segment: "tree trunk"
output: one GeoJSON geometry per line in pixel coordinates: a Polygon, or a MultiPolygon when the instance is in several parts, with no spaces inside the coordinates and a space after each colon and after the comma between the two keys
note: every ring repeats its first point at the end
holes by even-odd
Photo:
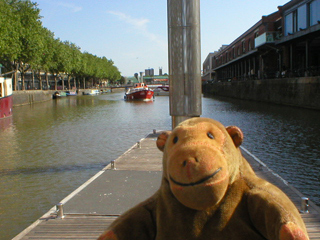
{"type": "Polygon", "coordinates": [[[25,78],[23,70],[21,73],[20,71],[21,76],[22,86],[22,90],[25,90],[25,78]]]}
{"type": "Polygon", "coordinates": [[[45,77],[47,86],[47,90],[50,90],[48,76],[48,72],[45,72],[45,77]]]}
{"type": "Polygon", "coordinates": [[[77,87],[76,81],[76,77],[74,77],[74,89],[78,88],[77,87]]]}
{"type": "Polygon", "coordinates": [[[43,84],[41,76],[41,72],[39,69],[39,86],[40,90],[43,90],[43,84]]]}
{"type": "Polygon", "coordinates": [[[17,71],[19,70],[15,70],[14,75],[14,84],[15,88],[14,86],[15,91],[19,90],[18,86],[17,85],[17,71]]]}
{"type": "Polygon", "coordinates": [[[57,77],[58,76],[54,75],[55,89],[56,91],[57,89],[57,77]]]}
{"type": "Polygon", "coordinates": [[[32,87],[30,87],[30,89],[35,90],[35,82],[34,75],[34,71],[31,72],[32,76],[32,87]]]}
{"type": "Polygon", "coordinates": [[[70,76],[69,74],[67,79],[68,81],[68,90],[72,89],[71,88],[70,81],[70,76]]]}

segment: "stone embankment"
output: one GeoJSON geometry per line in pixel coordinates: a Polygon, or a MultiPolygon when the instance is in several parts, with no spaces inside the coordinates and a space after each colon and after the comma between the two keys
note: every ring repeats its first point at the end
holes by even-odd
{"type": "MultiPolygon", "coordinates": [[[[44,90],[46,91],[38,90],[26,90],[24,91],[14,91],[13,94],[13,105],[14,107],[19,106],[31,104],[39,102],[43,102],[45,101],[52,100],[55,90],[44,90]]],[[[126,88],[113,88],[112,87],[111,92],[124,92],[126,88]]],[[[82,94],[82,92],[86,90],[81,89],[80,91],[79,89],[79,94],[83,95],[82,94]]],[[[109,88],[104,88],[105,91],[111,89],[109,88]]]]}
{"type": "Polygon", "coordinates": [[[308,108],[320,110],[320,77],[304,77],[302,78],[286,78],[280,79],[258,80],[239,81],[223,82],[216,82],[208,83],[203,85],[203,92],[212,96],[221,96],[241,99],[265,102],[308,108]]]}
{"type": "Polygon", "coordinates": [[[13,106],[18,106],[36,103],[37,102],[41,102],[51,100],[53,95],[53,94],[55,91],[48,90],[50,91],[34,90],[30,90],[26,91],[14,91],[13,94],[13,106]]]}

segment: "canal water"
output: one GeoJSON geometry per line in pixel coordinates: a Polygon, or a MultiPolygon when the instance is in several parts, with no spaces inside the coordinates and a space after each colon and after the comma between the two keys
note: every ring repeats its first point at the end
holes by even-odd
{"type": "MultiPolygon", "coordinates": [[[[12,118],[0,119],[0,240],[10,239],[19,233],[101,169],[154,129],[161,130],[171,129],[171,118],[169,114],[169,97],[156,97],[155,101],[149,102],[127,102],[123,100],[123,93],[109,93],[103,95],[70,97],[27,106],[15,107],[12,118]]],[[[236,125],[243,130],[245,138],[243,146],[263,161],[272,169],[320,206],[320,149],[319,145],[320,127],[320,112],[316,111],[240,100],[203,97],[203,117],[208,117],[216,119],[226,125],[236,125]]]]}

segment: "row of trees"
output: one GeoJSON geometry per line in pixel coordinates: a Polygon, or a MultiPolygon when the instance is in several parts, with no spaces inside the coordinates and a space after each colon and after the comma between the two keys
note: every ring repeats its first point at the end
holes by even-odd
{"type": "MultiPolygon", "coordinates": [[[[24,79],[26,71],[31,71],[36,73],[45,72],[47,77],[48,73],[53,75],[57,84],[57,77],[62,73],[68,76],[68,80],[75,78],[82,81],[97,81],[106,80],[113,82],[121,78],[120,73],[113,61],[103,57],[98,57],[87,52],[82,53],[79,47],[74,44],[67,41],[62,42],[61,40],[54,37],[54,33],[42,26],[40,11],[37,4],[27,0],[0,0],[0,67],[3,66],[3,72],[21,72],[22,89],[25,89],[25,83],[24,79]]],[[[40,78],[40,86],[43,82],[40,78]]],[[[17,86],[16,78],[15,80],[15,86],[17,86]]],[[[41,74],[37,75],[41,78],[41,74]]]]}

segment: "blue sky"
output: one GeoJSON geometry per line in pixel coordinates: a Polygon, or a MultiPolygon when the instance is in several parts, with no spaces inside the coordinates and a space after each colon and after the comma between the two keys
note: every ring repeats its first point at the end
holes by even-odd
{"type": "MultiPolygon", "coordinates": [[[[67,40],[75,44],[85,51],[100,57],[104,56],[113,60],[123,76],[132,76],[137,72],[143,71],[148,68],[153,68],[158,75],[158,70],[161,66],[164,74],[168,72],[167,15],[167,1],[163,0],[41,0],[34,0],[41,11],[43,26],[55,33],[55,37],[63,41],[67,40]]],[[[268,15],[276,11],[278,6],[284,5],[288,0],[200,0],[201,10],[201,53],[203,61],[209,53],[219,49],[224,44],[228,44],[260,20],[263,15],[268,15]]]]}

